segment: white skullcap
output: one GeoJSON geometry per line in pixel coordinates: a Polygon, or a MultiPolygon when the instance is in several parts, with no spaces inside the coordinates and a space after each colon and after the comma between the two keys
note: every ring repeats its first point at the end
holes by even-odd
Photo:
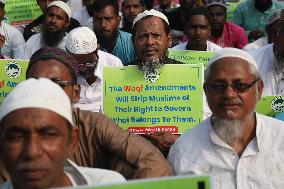
{"type": "Polygon", "coordinates": [[[69,6],[65,2],[61,1],[54,1],[50,3],[47,8],[51,7],[52,6],[56,6],[62,9],[67,15],[69,20],[70,20],[71,16],[71,10],[69,6]]]}
{"type": "Polygon", "coordinates": [[[207,69],[215,62],[220,59],[222,58],[229,57],[236,57],[246,61],[251,65],[255,67],[258,72],[259,72],[258,66],[256,62],[252,56],[248,53],[246,51],[235,48],[223,48],[223,49],[218,51],[209,61],[207,67],[207,69]]]}
{"type": "Polygon", "coordinates": [[[69,98],[61,87],[50,80],[46,78],[42,78],[38,79],[31,78],[22,82],[16,86],[14,90],[6,97],[0,107],[0,122],[7,115],[12,112],[19,109],[30,108],[37,108],[46,109],[58,114],[64,118],[73,126],[74,126],[72,119],[72,112],[71,103],[69,98]]]}
{"type": "Polygon", "coordinates": [[[97,48],[97,39],[95,34],[92,30],[87,27],[78,27],[69,32],[66,39],[66,46],[65,46],[68,51],[74,54],[88,54],[94,52],[97,48]]]}
{"type": "Polygon", "coordinates": [[[269,25],[276,21],[282,17],[283,20],[284,9],[280,9],[278,10],[277,10],[274,12],[273,13],[269,18],[268,25],[269,25]]]}
{"type": "Polygon", "coordinates": [[[147,16],[154,16],[158,17],[162,19],[169,25],[169,22],[167,18],[163,13],[153,9],[149,10],[150,11],[146,10],[143,12],[138,14],[135,18],[133,22],[133,26],[140,20],[147,16]]]}

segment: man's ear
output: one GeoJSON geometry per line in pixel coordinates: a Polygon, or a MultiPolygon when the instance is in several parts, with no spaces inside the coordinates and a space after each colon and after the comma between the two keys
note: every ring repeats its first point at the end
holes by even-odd
{"type": "Polygon", "coordinates": [[[259,80],[257,83],[258,96],[257,98],[259,101],[262,95],[264,85],[262,80],[259,80]]]}
{"type": "Polygon", "coordinates": [[[72,103],[77,103],[79,101],[80,97],[80,92],[81,88],[79,84],[74,84],[72,87],[72,103]]]}
{"type": "Polygon", "coordinates": [[[171,32],[170,32],[167,37],[168,39],[168,48],[171,48],[172,46],[173,40],[173,36],[171,32]]]}
{"type": "Polygon", "coordinates": [[[71,132],[69,138],[70,136],[68,145],[67,149],[68,147],[68,152],[67,152],[68,157],[72,155],[75,151],[78,143],[79,142],[80,132],[79,128],[77,127],[72,127],[72,130],[69,132],[71,132]]]}

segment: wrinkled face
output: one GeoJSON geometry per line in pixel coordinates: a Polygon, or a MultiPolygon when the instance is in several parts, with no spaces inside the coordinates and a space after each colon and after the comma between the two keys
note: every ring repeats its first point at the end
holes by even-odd
{"type": "Polygon", "coordinates": [[[94,29],[96,34],[98,38],[107,39],[111,38],[117,34],[115,33],[117,33],[120,21],[120,17],[115,15],[114,9],[112,6],[108,6],[106,7],[100,11],[94,11],[93,15],[93,19],[94,29]]]}
{"type": "Polygon", "coordinates": [[[238,87],[243,88],[244,84],[252,84],[256,79],[249,71],[249,67],[246,61],[235,57],[227,57],[218,60],[212,65],[210,74],[205,83],[204,88],[208,104],[213,114],[217,117],[221,119],[233,120],[238,119],[243,119],[253,111],[256,105],[257,101],[261,96],[262,90],[262,81],[258,81],[242,92],[237,92],[232,85],[238,87]],[[221,86],[227,86],[222,90],[216,92],[217,89],[224,88],[221,86]],[[257,92],[257,87],[258,89],[258,95],[257,92]]]}
{"type": "Polygon", "coordinates": [[[193,16],[192,16],[187,20],[185,28],[185,33],[187,36],[189,40],[189,43],[196,45],[205,45],[207,41],[211,35],[211,28],[208,21],[204,15],[195,15],[193,16]]]}
{"type": "Polygon", "coordinates": [[[48,60],[40,60],[34,63],[33,65],[29,70],[27,74],[27,79],[32,78],[38,78],[42,77],[44,78],[48,78],[59,83],[63,83],[64,82],[70,84],[63,87],[63,88],[66,93],[71,100],[75,94],[74,89],[75,91],[74,87],[71,74],[66,66],[57,60],[51,59],[48,60]]]}
{"type": "Polygon", "coordinates": [[[133,22],[134,18],[140,13],[144,11],[144,7],[140,4],[140,0],[125,0],[123,4],[122,11],[123,15],[125,20],[129,22],[133,22]]]}
{"type": "Polygon", "coordinates": [[[136,32],[133,37],[133,42],[135,51],[137,58],[143,59],[146,61],[153,61],[158,59],[164,57],[167,51],[167,49],[171,47],[172,43],[172,35],[170,34],[166,34],[164,27],[164,24],[160,18],[153,16],[145,19],[143,19],[137,22],[135,26],[135,30],[136,32]]]}
{"type": "Polygon", "coordinates": [[[219,5],[213,5],[208,8],[208,9],[211,15],[211,28],[214,30],[223,29],[224,24],[226,20],[226,12],[225,8],[219,5]]]}
{"type": "Polygon", "coordinates": [[[86,80],[89,77],[93,76],[96,68],[97,67],[98,59],[97,51],[95,51],[95,52],[87,54],[74,54],[70,53],[76,60],[78,62],[79,66],[80,75],[84,77],[86,80]]]}
{"type": "Polygon", "coordinates": [[[4,117],[1,123],[1,154],[2,160],[11,176],[12,181],[15,188],[36,189],[62,186],[62,181],[65,176],[64,175],[63,168],[68,156],[73,152],[73,148],[71,144],[70,132],[68,128],[68,123],[63,117],[49,110],[38,108],[27,108],[14,111],[4,117]]]}
{"type": "Polygon", "coordinates": [[[275,35],[276,34],[273,40],[274,40],[274,43],[277,47],[279,49],[279,53],[283,54],[281,55],[284,56],[284,21],[279,21],[277,24],[275,31],[275,35]]]}
{"type": "Polygon", "coordinates": [[[63,30],[69,26],[69,20],[67,14],[60,8],[56,6],[52,6],[47,9],[47,10],[45,18],[45,24],[47,28],[50,32],[62,31],[63,30]]]}

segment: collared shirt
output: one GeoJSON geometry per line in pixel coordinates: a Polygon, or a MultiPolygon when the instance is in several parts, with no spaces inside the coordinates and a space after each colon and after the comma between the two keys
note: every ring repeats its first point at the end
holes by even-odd
{"type": "MultiPolygon", "coordinates": [[[[70,160],[68,160],[65,165],[64,167],[64,171],[65,173],[68,177],[71,182],[73,187],[77,186],[86,185],[94,185],[92,186],[103,184],[107,184],[124,182],[126,181],[124,177],[119,173],[115,171],[103,169],[94,168],[82,167],[77,166],[75,163],[70,160]]],[[[0,186],[0,189],[13,189],[12,182],[9,180],[0,186]]]]}
{"type": "Polygon", "coordinates": [[[8,24],[3,21],[1,21],[0,32],[5,38],[5,41],[4,45],[1,49],[1,54],[9,57],[15,59],[20,59],[21,57],[22,49],[24,49],[25,43],[24,37],[23,36],[21,32],[16,28],[8,24]]]}
{"type": "MultiPolygon", "coordinates": [[[[222,49],[223,48],[209,41],[206,42],[207,46],[207,49],[205,50],[210,51],[216,52],[222,49]]],[[[185,43],[182,43],[176,46],[172,47],[172,49],[181,50],[187,50],[186,47],[188,42],[183,42],[185,43]]]]}
{"type": "Polygon", "coordinates": [[[253,42],[248,44],[243,47],[243,50],[247,51],[251,51],[262,47],[268,44],[268,40],[267,36],[263,36],[265,37],[262,37],[253,42]]]}
{"type": "Polygon", "coordinates": [[[263,80],[264,86],[262,94],[262,97],[269,96],[283,96],[284,94],[284,77],[283,73],[281,73],[277,74],[272,71],[271,71],[264,76],[263,80]]]}
{"type": "Polygon", "coordinates": [[[129,33],[118,30],[119,33],[118,36],[115,46],[112,52],[108,52],[105,48],[102,48],[103,51],[113,54],[115,56],[116,56],[122,61],[123,65],[127,65],[128,64],[135,59],[135,54],[134,49],[131,38],[132,35],[129,33]]]}
{"type": "Polygon", "coordinates": [[[284,174],[284,148],[283,144],[284,140],[284,122],[256,113],[256,137],[249,143],[240,158],[238,155],[232,148],[218,137],[213,129],[209,118],[200,124],[184,134],[177,140],[170,150],[168,159],[172,165],[176,175],[192,174],[205,175],[210,175],[213,180],[214,189],[233,189],[237,188],[242,189],[253,189],[258,188],[269,189],[274,188],[276,189],[284,187],[284,182],[283,178],[284,174]]]}
{"type": "Polygon", "coordinates": [[[225,22],[224,25],[223,32],[221,36],[217,38],[214,38],[212,35],[211,38],[209,40],[214,43],[222,47],[232,47],[241,49],[248,43],[248,39],[247,35],[244,30],[244,29],[239,26],[229,22],[225,22]]]}
{"type": "Polygon", "coordinates": [[[93,84],[89,85],[83,77],[78,77],[78,79],[77,83],[81,85],[80,99],[78,103],[74,105],[74,106],[79,108],[83,110],[89,110],[95,112],[101,112],[102,108],[102,100],[101,98],[102,94],[101,83],[103,75],[103,68],[108,66],[121,67],[123,66],[121,60],[118,58],[108,53],[99,50],[98,53],[99,59],[96,70],[95,71],[96,80],[93,84]]]}
{"type": "MultiPolygon", "coordinates": [[[[41,48],[45,46],[44,39],[43,40],[43,35],[42,33],[38,33],[31,36],[26,43],[25,47],[22,54],[22,59],[29,60],[33,54],[34,53],[41,48]]],[[[65,46],[66,42],[66,35],[58,45],[57,48],[64,50],[66,50],[65,46]]]]}
{"type": "Polygon", "coordinates": [[[273,67],[274,56],[273,49],[273,44],[269,44],[261,48],[255,49],[257,50],[249,51],[249,52],[255,60],[258,65],[258,66],[260,73],[261,78],[264,79],[267,73],[271,71],[272,71],[273,67]]]}
{"type": "Polygon", "coordinates": [[[276,10],[284,8],[284,3],[276,0],[272,0],[272,5],[269,9],[264,12],[262,12],[255,8],[254,4],[256,0],[247,0],[245,1],[240,3],[235,10],[233,14],[233,22],[238,25],[242,27],[249,33],[250,31],[257,30],[265,31],[265,27],[268,23],[269,18],[276,10]]]}

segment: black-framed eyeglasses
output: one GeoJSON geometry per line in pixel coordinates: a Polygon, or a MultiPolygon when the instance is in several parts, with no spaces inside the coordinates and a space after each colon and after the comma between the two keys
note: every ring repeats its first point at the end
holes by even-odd
{"type": "Polygon", "coordinates": [[[213,93],[218,94],[224,93],[229,86],[237,93],[242,93],[246,91],[252,87],[255,84],[260,80],[258,79],[257,79],[250,83],[248,83],[236,82],[232,84],[222,83],[205,83],[206,90],[213,93]]]}
{"type": "Polygon", "coordinates": [[[57,84],[63,89],[68,86],[73,84],[73,82],[71,81],[65,81],[58,78],[49,78],[50,80],[57,84]]]}

